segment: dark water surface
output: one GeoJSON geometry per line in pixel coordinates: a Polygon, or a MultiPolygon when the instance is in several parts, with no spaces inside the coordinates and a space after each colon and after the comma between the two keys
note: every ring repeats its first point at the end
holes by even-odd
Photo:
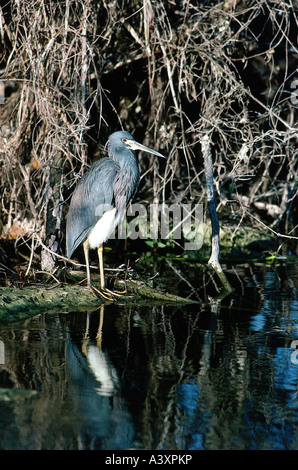
{"type": "MultiPolygon", "coordinates": [[[[273,266],[246,266],[230,269],[230,277],[236,291],[220,302],[199,304],[187,306],[139,305],[128,306],[109,304],[99,310],[83,313],[40,314],[24,322],[0,327],[0,449],[162,449],[166,450],[217,449],[298,449],[298,269],[296,265],[273,266]]],[[[172,289],[176,285],[180,292],[186,282],[172,278],[172,289]]],[[[196,279],[193,273],[189,283],[195,286],[196,279]]]]}

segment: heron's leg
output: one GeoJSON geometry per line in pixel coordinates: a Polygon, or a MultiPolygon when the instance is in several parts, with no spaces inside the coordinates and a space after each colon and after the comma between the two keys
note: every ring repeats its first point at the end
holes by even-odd
{"type": "Polygon", "coordinates": [[[87,287],[91,290],[94,295],[98,297],[99,296],[107,300],[112,300],[112,298],[111,294],[106,293],[102,292],[94,287],[91,280],[90,268],[89,257],[89,242],[87,238],[86,240],[83,244],[86,266],[87,280],[87,287]]]}
{"type": "Polygon", "coordinates": [[[103,259],[103,245],[101,244],[98,248],[98,255],[99,263],[100,277],[101,289],[104,290],[105,290],[105,280],[104,276],[103,259]]]}
{"type": "Polygon", "coordinates": [[[99,245],[98,250],[99,266],[100,274],[101,290],[106,293],[111,295],[120,296],[124,294],[126,294],[126,290],[121,292],[116,291],[112,291],[106,288],[105,285],[104,269],[103,264],[103,245],[99,245]]]}
{"type": "Polygon", "coordinates": [[[92,284],[91,279],[90,271],[89,256],[89,242],[87,238],[83,244],[84,253],[85,257],[86,268],[87,280],[87,285],[88,287],[92,284]]]}

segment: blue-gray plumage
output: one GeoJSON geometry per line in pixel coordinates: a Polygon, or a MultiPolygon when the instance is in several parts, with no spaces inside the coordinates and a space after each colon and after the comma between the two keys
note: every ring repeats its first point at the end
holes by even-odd
{"type": "Polygon", "coordinates": [[[87,276],[87,285],[95,295],[99,295],[107,299],[111,299],[113,294],[105,288],[102,257],[103,245],[110,237],[119,223],[128,204],[137,191],[140,178],[139,169],[135,150],[142,150],[163,157],[161,154],[136,142],[130,133],[123,131],[119,131],[110,135],[108,142],[108,157],[103,158],[93,164],[88,171],[84,174],[74,192],[71,201],[67,217],[66,232],[66,252],[69,259],[78,246],[83,243],[86,262],[87,276]],[[99,263],[101,282],[101,289],[96,289],[91,282],[89,259],[89,249],[98,249],[99,263]]]}

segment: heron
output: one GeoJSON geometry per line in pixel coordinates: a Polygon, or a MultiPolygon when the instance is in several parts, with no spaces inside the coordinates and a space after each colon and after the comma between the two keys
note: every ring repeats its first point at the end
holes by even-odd
{"type": "Polygon", "coordinates": [[[73,193],[68,211],[66,225],[66,245],[67,257],[70,259],[75,250],[82,244],[85,258],[87,279],[87,286],[95,296],[109,300],[113,300],[115,295],[121,293],[113,292],[106,288],[105,283],[103,260],[103,244],[109,239],[119,223],[127,206],[136,193],[139,185],[140,175],[136,150],[144,151],[160,157],[165,158],[162,154],[137,142],[128,131],[117,131],[110,135],[107,143],[108,149],[108,157],[104,157],[95,162],[82,177],[73,193]],[[98,253],[100,280],[100,288],[95,287],[91,280],[89,254],[90,249],[97,249],[98,253]]]}

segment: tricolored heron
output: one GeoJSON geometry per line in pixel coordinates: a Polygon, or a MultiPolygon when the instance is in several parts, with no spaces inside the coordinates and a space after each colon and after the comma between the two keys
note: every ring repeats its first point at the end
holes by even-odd
{"type": "Polygon", "coordinates": [[[81,179],[72,196],[67,217],[66,232],[66,243],[67,257],[70,258],[78,246],[82,243],[86,260],[87,286],[94,294],[110,300],[114,293],[106,289],[103,265],[103,243],[108,240],[119,223],[129,202],[136,193],[140,179],[138,163],[135,150],[141,150],[162,157],[163,155],[135,141],[132,135],[125,131],[119,131],[110,135],[108,141],[108,157],[102,158],[94,163],[81,179]],[[100,289],[94,287],[90,276],[89,249],[98,249],[100,277],[100,289]]]}

